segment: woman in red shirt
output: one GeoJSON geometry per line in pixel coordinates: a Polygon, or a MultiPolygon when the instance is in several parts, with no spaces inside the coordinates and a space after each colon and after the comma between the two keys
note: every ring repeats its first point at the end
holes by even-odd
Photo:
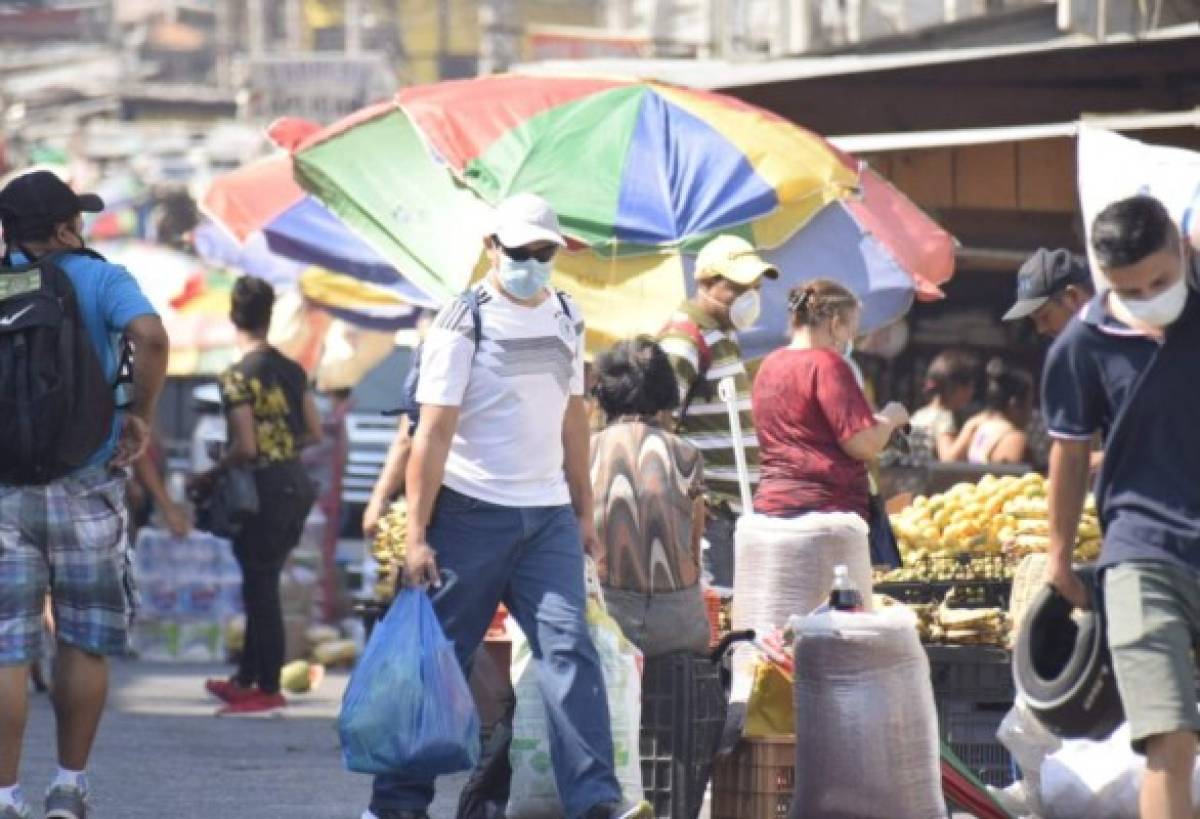
{"type": "Polygon", "coordinates": [[[866,462],[880,455],[895,430],[908,422],[908,412],[900,404],[892,402],[875,415],[842,353],[859,333],[860,305],[854,294],[836,282],[820,279],[796,287],[789,293],[789,308],[792,314],[793,339],[791,345],[767,356],[754,382],[753,409],[761,453],[761,481],[754,499],[755,512],[774,517],[793,517],[812,512],[853,512],[867,519],[869,493],[866,462]]]}

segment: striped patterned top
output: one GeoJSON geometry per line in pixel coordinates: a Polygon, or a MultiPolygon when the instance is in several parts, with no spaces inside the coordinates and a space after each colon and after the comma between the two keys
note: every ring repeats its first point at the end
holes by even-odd
{"type": "MultiPolygon", "coordinates": [[[[704,383],[697,388],[684,421],[677,431],[683,438],[701,451],[704,458],[707,498],[711,505],[728,505],[735,514],[742,511],[729,417],[725,405],[718,396],[718,382],[731,375],[736,382],[743,439],[752,493],[759,480],[759,450],[751,408],[751,381],[743,361],[741,348],[735,334],[719,327],[716,321],[690,302],[684,302],[672,317],[671,323],[692,322],[699,328],[710,349],[712,360],[704,383]]],[[[699,375],[700,355],[693,337],[674,327],[669,327],[660,340],[660,344],[671,360],[678,384],[682,402],[699,375]]]]}

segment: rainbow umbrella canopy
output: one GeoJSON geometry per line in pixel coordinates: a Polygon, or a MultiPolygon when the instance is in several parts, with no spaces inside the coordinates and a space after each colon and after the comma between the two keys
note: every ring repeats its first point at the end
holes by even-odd
{"type": "Polygon", "coordinates": [[[769,114],[725,98],[629,81],[583,81],[584,89],[632,95],[663,116],[626,123],[615,116],[567,116],[552,123],[570,92],[578,94],[582,81],[500,77],[412,89],[400,95],[400,105],[383,103],[364,110],[299,143],[294,154],[296,180],[427,292],[447,299],[484,272],[480,239],[491,229],[491,210],[486,202],[510,191],[532,189],[549,197],[576,246],[556,260],[556,284],[576,296],[588,317],[588,347],[594,351],[635,333],[656,331],[682,298],[694,289],[694,253],[712,232],[735,232],[750,238],[784,269],[784,281],[768,292],[767,323],[751,341],[764,350],[786,341],[782,306],[787,286],[819,274],[842,279],[867,302],[866,329],[888,323],[908,309],[913,297],[938,297],[937,285],[952,273],[952,239],[886,183],[870,174],[860,180],[857,163],[808,133],[769,114]],[[606,129],[613,125],[628,142],[651,127],[657,127],[658,165],[650,164],[659,194],[676,196],[674,224],[695,226],[667,232],[665,216],[656,235],[637,227],[655,222],[635,215],[623,223],[617,211],[624,177],[611,167],[625,156],[606,129]],[[756,132],[768,132],[750,158],[717,162],[696,141],[727,153],[730,143],[719,130],[697,126],[689,112],[662,102],[658,92],[685,95],[698,107],[724,105],[741,119],[737,139],[753,144],[756,132]],[[503,132],[488,118],[473,119],[474,108],[494,104],[502,111],[533,110],[503,97],[515,82],[542,106],[523,129],[503,132]],[[538,152],[551,143],[565,146],[556,170],[535,171],[538,152]],[[815,248],[841,257],[837,265],[815,269],[804,257],[815,248]],[[724,207],[723,198],[753,190],[742,209],[724,207]],[[509,172],[491,171],[493,155],[508,163],[509,172]],[[756,180],[777,179],[772,197],[756,180]],[[797,157],[810,157],[817,170],[804,171],[797,157]],[[528,143],[534,132],[545,134],[536,146],[528,143]],[[434,131],[418,128],[421,117],[434,131]],[[607,186],[607,199],[594,193],[607,186]]]}
{"type": "Polygon", "coordinates": [[[406,303],[431,307],[436,301],[397,272],[396,268],[353,232],[329,210],[299,187],[293,179],[292,158],[284,152],[250,164],[215,180],[203,198],[202,209],[241,245],[248,247],[255,242],[258,234],[262,235],[268,250],[285,258],[337,272],[390,291],[406,303]]]}
{"type": "Polygon", "coordinates": [[[504,75],[407,88],[396,98],[429,145],[467,187],[492,204],[515,192],[536,192],[553,203],[569,236],[601,254],[634,253],[698,242],[718,232],[740,229],[758,247],[773,247],[783,242],[828,203],[848,195],[858,184],[857,163],[818,136],[768,112],[723,95],[628,79],[504,75]]]}

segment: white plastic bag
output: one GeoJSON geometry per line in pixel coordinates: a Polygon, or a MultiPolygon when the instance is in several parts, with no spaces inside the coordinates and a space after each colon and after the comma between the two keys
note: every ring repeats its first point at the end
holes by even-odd
{"type": "MultiPolygon", "coordinates": [[[[511,673],[517,699],[509,757],[513,773],[506,816],[510,819],[560,819],[564,816],[555,781],[551,762],[545,711],[528,642],[515,625],[510,632],[513,637],[511,673]]],[[[641,653],[622,634],[618,625],[606,612],[599,598],[589,595],[587,610],[589,632],[600,657],[608,699],[617,779],[625,799],[642,800],[639,736],[641,715],[641,653]]],[[[589,592],[599,589],[589,582],[589,592]]]]}
{"type": "Polygon", "coordinates": [[[1106,740],[1099,742],[1083,740],[1063,742],[1061,749],[1045,759],[1041,772],[1043,815],[1048,819],[1076,819],[1081,816],[1090,819],[1138,819],[1138,795],[1144,770],[1144,760],[1133,752],[1130,743],[1129,727],[1125,724],[1106,740]]]}
{"type": "Polygon", "coordinates": [[[1050,732],[1033,716],[1023,698],[1018,696],[1014,706],[1003,719],[997,732],[997,738],[1009,751],[1022,773],[1022,780],[1011,789],[1013,796],[1021,800],[1024,812],[1040,816],[1044,814],[1042,793],[1041,770],[1047,757],[1062,748],[1062,740],[1050,732]]]}

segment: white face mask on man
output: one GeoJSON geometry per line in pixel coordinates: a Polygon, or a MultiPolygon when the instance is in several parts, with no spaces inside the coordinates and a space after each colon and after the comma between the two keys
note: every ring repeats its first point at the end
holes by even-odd
{"type": "Polygon", "coordinates": [[[1131,299],[1112,294],[1113,299],[1119,304],[1121,308],[1137,321],[1149,326],[1161,329],[1170,326],[1179,318],[1185,308],[1188,296],[1187,276],[1183,273],[1175,283],[1157,295],[1147,299],[1131,299]]]}
{"type": "Polygon", "coordinates": [[[761,314],[761,297],[758,290],[748,290],[736,298],[729,306],[729,312],[730,322],[737,331],[746,331],[755,325],[761,314]]]}

